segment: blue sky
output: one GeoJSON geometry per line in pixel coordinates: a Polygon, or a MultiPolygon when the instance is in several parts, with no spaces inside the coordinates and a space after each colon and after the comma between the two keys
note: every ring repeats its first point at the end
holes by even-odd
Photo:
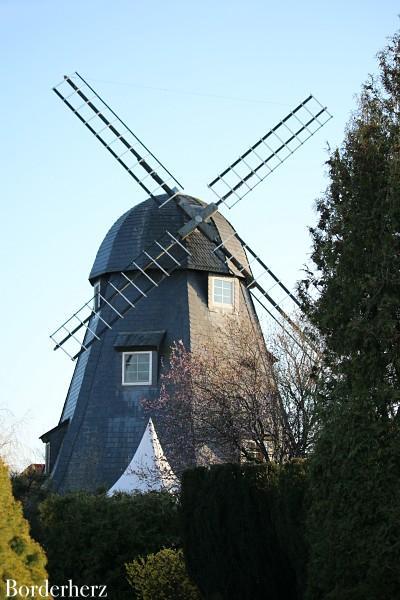
{"type": "Polygon", "coordinates": [[[91,294],[87,277],[101,239],[118,216],[143,197],[134,183],[50,90],[65,74],[78,70],[182,182],[187,193],[212,201],[207,183],[310,92],[330,108],[335,118],[254,192],[226,214],[238,231],[288,285],[293,286],[311,249],[307,227],[315,223],[314,202],[327,185],[325,162],[328,146],[339,145],[362,81],[377,69],[375,56],[399,25],[397,1],[275,2],[253,0],[213,2],[154,1],[149,3],[132,0],[96,1],[0,0],[1,149],[2,281],[1,408],[10,408],[15,418],[24,420],[20,430],[27,462],[40,450],[39,435],[57,424],[74,366],[61,352],[53,352],[47,335],[91,294]]]}

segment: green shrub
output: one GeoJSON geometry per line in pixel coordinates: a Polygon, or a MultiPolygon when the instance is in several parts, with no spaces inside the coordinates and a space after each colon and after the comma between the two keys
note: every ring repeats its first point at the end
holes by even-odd
{"type": "Polygon", "coordinates": [[[176,500],[167,493],[151,492],[147,494],[120,494],[109,497],[104,494],[95,495],[82,492],[68,494],[64,496],[51,496],[40,505],[45,548],[48,556],[48,566],[51,583],[61,585],[71,579],[77,585],[108,585],[108,597],[114,600],[132,600],[134,596],[126,578],[125,564],[139,556],[143,556],[169,546],[175,546],[180,542],[178,516],[176,500]]]}
{"type": "Polygon", "coordinates": [[[30,537],[28,522],[24,518],[20,502],[15,500],[12,493],[11,484],[7,467],[0,459],[0,597],[5,599],[5,580],[10,579],[17,580],[18,586],[25,585],[42,585],[47,576],[45,567],[46,559],[44,552],[40,545],[30,537]]]}
{"type": "Polygon", "coordinates": [[[21,502],[24,516],[29,521],[31,536],[40,543],[42,543],[42,538],[39,517],[39,505],[49,494],[45,485],[47,478],[45,474],[38,473],[34,470],[27,469],[19,474],[13,474],[11,477],[12,489],[14,497],[21,502]]]}
{"type": "Polygon", "coordinates": [[[187,574],[182,550],[164,549],[155,554],[151,554],[144,558],[140,558],[126,565],[128,579],[132,586],[136,591],[137,597],[141,600],[198,600],[201,598],[196,586],[192,583],[187,574]]]}
{"type": "Polygon", "coordinates": [[[305,569],[307,557],[307,548],[304,539],[304,498],[307,480],[303,461],[297,461],[281,467],[273,464],[255,465],[242,465],[232,464],[193,469],[184,473],[182,487],[183,544],[189,574],[205,597],[227,599],[238,598],[242,600],[268,597],[268,600],[297,599],[302,597],[305,581],[305,569]]]}

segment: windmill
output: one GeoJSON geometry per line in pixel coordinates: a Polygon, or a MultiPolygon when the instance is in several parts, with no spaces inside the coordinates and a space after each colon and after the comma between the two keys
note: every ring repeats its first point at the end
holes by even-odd
{"type": "MultiPolygon", "coordinates": [[[[218,210],[223,205],[232,208],[283,163],[331,118],[329,112],[311,94],[207,185],[215,196],[215,201],[209,204],[185,194],[178,181],[80,75],[66,77],[53,91],[145,192],[147,199],[122,215],[110,229],[100,247],[89,277],[93,290],[91,297],[50,336],[54,343],[54,350],[62,350],[76,365],[58,426],[41,436],[46,445],[46,468],[57,491],[83,488],[92,489],[104,485],[109,488],[121,477],[139,445],[147,424],[139,404],[143,394],[158,395],[161,362],[172,342],[182,338],[187,348],[194,348],[200,335],[213,335],[228,314],[240,315],[260,331],[255,303],[283,328],[297,327],[290,318],[291,308],[299,305],[298,300],[249,245],[238,234],[218,210]],[[284,307],[276,292],[284,296],[284,307]]],[[[166,435],[160,423],[160,441],[166,435]]]]}

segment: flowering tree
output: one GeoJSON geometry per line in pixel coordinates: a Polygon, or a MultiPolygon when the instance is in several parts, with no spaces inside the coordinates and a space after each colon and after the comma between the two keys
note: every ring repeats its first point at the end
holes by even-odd
{"type": "Polygon", "coordinates": [[[192,351],[188,351],[180,340],[172,346],[168,364],[163,372],[161,394],[158,399],[144,403],[147,410],[152,413],[161,430],[165,431],[163,447],[177,474],[189,465],[246,460],[265,462],[272,460],[280,462],[294,456],[304,456],[310,445],[310,437],[313,427],[307,420],[313,420],[311,396],[313,385],[310,375],[302,372],[311,369],[312,358],[307,362],[302,356],[301,347],[296,352],[283,334],[276,335],[272,353],[267,351],[261,332],[253,326],[230,318],[211,340],[205,340],[192,351]],[[291,384],[289,378],[298,374],[298,379],[291,384]],[[310,390],[306,392],[301,387],[308,385],[310,390]],[[292,355],[284,355],[291,350],[292,355]]]}

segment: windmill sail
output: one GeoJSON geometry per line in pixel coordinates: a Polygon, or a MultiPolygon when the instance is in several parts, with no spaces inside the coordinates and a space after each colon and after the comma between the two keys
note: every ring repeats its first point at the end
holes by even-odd
{"type": "Polygon", "coordinates": [[[107,281],[107,292],[97,292],[65,321],[50,337],[55,344],[54,350],[60,348],[74,361],[95,342],[120,319],[123,319],[128,310],[135,308],[138,302],[144,298],[166,278],[170,276],[183,262],[190,253],[183,244],[178,233],[174,235],[166,231],[163,237],[157,240],[127,265],[125,270],[120,272],[119,282],[107,281]],[[101,306],[108,309],[106,318],[101,306]],[[99,309],[94,309],[97,302],[99,309]]]}
{"type": "Polygon", "coordinates": [[[333,117],[328,111],[314,96],[310,95],[304,100],[228,167],[217,176],[208,186],[218,198],[217,206],[224,202],[230,209],[265,179],[279,166],[284,162],[311,137],[333,117]]]}
{"type": "Polygon", "coordinates": [[[93,134],[147,194],[153,198],[162,193],[168,196],[163,202],[168,202],[182,186],[179,182],[121,119],[117,115],[79,74],[75,73],[73,77],[65,76],[63,81],[52,89],[55,93],[93,134]]]}

